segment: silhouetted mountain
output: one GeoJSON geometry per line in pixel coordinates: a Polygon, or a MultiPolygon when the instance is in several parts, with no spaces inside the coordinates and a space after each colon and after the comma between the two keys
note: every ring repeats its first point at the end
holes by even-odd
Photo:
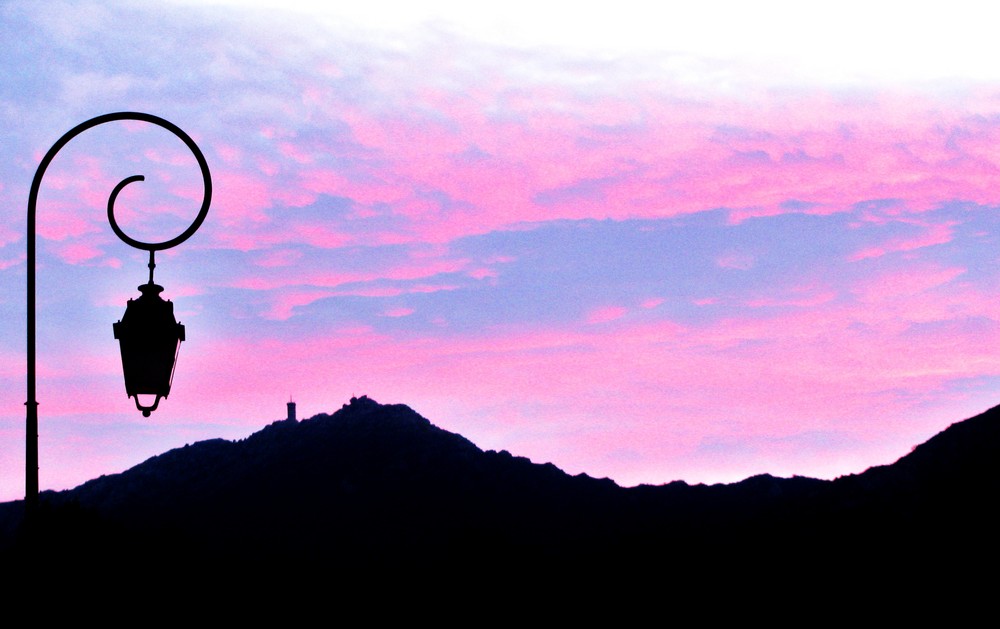
{"type": "MultiPolygon", "coordinates": [[[[68,491],[43,493],[41,535],[52,560],[128,561],[139,558],[204,563],[362,566],[375,569],[433,565],[482,571],[494,566],[547,567],[568,574],[630,570],[643,565],[707,575],[722,566],[782,566],[797,569],[879,563],[902,571],[931,557],[944,562],[973,553],[983,560],[996,559],[996,516],[992,507],[1000,481],[996,465],[1000,435],[1000,406],[949,428],[895,463],[833,481],[760,475],[731,485],[691,486],[683,482],[623,489],[608,479],[568,475],[551,464],[536,464],[506,452],[482,451],[463,437],[437,428],[405,405],[382,405],[361,396],[334,413],[300,421],[278,421],[241,441],[208,440],[161,454],[121,474],[103,476],[68,491]]],[[[22,502],[0,504],[0,534],[10,555],[22,502]]]]}

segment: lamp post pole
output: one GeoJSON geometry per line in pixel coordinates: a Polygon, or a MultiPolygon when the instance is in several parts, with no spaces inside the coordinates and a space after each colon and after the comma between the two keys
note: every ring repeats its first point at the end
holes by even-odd
{"type": "Polygon", "coordinates": [[[167,120],[150,114],[134,112],[116,112],[92,118],[78,125],[66,133],[50,148],[41,161],[35,173],[30,190],[27,212],[27,375],[25,485],[25,517],[28,532],[33,533],[38,507],[39,482],[38,477],[38,405],[36,394],[36,313],[35,305],[36,285],[36,209],[37,199],[44,174],[57,153],[71,140],[81,133],[95,126],[116,121],[141,121],[164,128],[184,142],[194,155],[202,172],[205,193],[201,209],[197,217],[190,227],[178,237],[161,243],[145,243],[130,238],[119,227],[114,217],[114,203],[121,190],[130,183],[145,179],[140,175],[129,177],[115,187],[108,201],[108,218],[113,230],[119,238],[131,246],[150,252],[150,283],[152,283],[153,256],[155,251],[170,248],[179,244],[188,238],[200,227],[207,213],[211,201],[212,185],[207,163],[201,151],[192,139],[181,129],[167,120]]]}

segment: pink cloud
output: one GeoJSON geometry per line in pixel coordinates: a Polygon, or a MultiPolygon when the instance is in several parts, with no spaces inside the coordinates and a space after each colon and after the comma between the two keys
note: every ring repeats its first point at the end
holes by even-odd
{"type": "MultiPolygon", "coordinates": [[[[596,91],[585,96],[571,84],[523,84],[493,68],[453,90],[414,88],[420,109],[365,108],[341,103],[327,83],[300,78],[302,93],[328,94],[328,102],[315,101],[315,129],[346,122],[355,145],[346,144],[342,132],[305,134],[273,125],[254,136],[253,150],[230,139],[210,144],[223,163],[216,170],[216,214],[226,227],[215,232],[216,244],[246,250],[277,242],[305,241],[324,248],[357,242],[338,222],[296,226],[285,236],[256,230],[278,204],[304,208],[326,194],[350,200],[343,219],[374,219],[388,212],[399,221],[366,223],[365,238],[372,243],[440,242],[510,227],[519,222],[589,218],[655,218],[724,207],[734,222],[788,212],[827,213],[849,211],[857,203],[873,199],[899,198],[901,211],[912,215],[938,206],[942,201],[963,200],[986,205],[1000,203],[1000,161],[990,150],[989,138],[999,134],[994,123],[969,116],[959,102],[947,107],[923,95],[882,93],[867,99],[834,98],[825,94],[790,93],[761,105],[716,95],[710,102],[680,98],[689,90],[667,81],[630,84],[618,94],[596,91]],[[946,129],[970,129],[958,141],[946,129]],[[482,111],[483,102],[495,103],[495,114],[482,111]]],[[[167,165],[183,161],[183,154],[156,148],[146,153],[167,165]]],[[[187,198],[200,197],[200,188],[176,187],[172,193],[187,198]]],[[[94,189],[94,202],[103,203],[113,180],[94,189]]],[[[101,164],[81,162],[96,180],[101,164]]],[[[888,249],[919,245],[915,242],[887,243],[888,249]]],[[[941,242],[946,234],[936,231],[926,242],[941,242]]],[[[874,257],[882,249],[870,249],[855,255],[874,257]]],[[[54,172],[53,188],[66,183],[54,172]]],[[[52,238],[64,237],[52,227],[52,238]]]]}
{"type": "Polygon", "coordinates": [[[16,242],[23,236],[16,230],[7,225],[0,225],[0,247],[4,246],[11,243],[16,242]]]}
{"type": "MultiPolygon", "coordinates": [[[[299,399],[325,406],[365,392],[382,401],[409,403],[446,428],[463,431],[484,447],[505,447],[567,468],[632,482],[735,480],[746,476],[750,470],[831,475],[856,471],[856,459],[833,454],[816,461],[791,456],[790,436],[813,432],[835,432],[864,446],[865,457],[893,457],[884,435],[893,431],[893,445],[933,429],[930,423],[906,423],[915,410],[946,393],[950,380],[1000,372],[1000,360],[991,349],[1000,343],[1000,324],[963,332],[960,323],[973,316],[1000,322],[1000,306],[993,297],[947,281],[957,270],[930,267],[908,276],[885,274],[871,284],[907,285],[895,307],[883,312],[866,301],[824,301],[813,307],[781,311],[765,317],[743,316],[685,327],[670,321],[644,321],[624,317],[624,307],[609,307],[601,318],[617,315],[615,326],[505,326],[470,335],[382,335],[365,326],[336,327],[296,340],[194,336],[184,347],[169,414],[187,418],[239,416],[252,423],[280,415],[280,400],[272,399],[275,386],[287,388],[299,399]],[[753,455],[710,465],[697,452],[708,443],[725,443],[733,433],[752,444],[753,455]],[[633,453],[630,464],[614,458],[610,453],[627,448],[633,453]],[[942,327],[921,328],[913,323],[939,321],[942,327]],[[331,368],[330,356],[354,369],[331,368]],[[895,327],[872,331],[889,319],[899,322],[895,327]],[[900,394],[901,389],[924,392],[920,398],[900,394]],[[233,364],[240,365],[240,378],[232,379],[233,364]],[[849,420],[879,416],[879,422],[849,420]]],[[[107,408],[107,400],[80,401],[60,396],[45,399],[51,413],[107,408]]],[[[110,364],[93,368],[114,377],[111,400],[121,393],[113,355],[110,364]]],[[[290,308],[315,294],[285,301],[290,308]]],[[[73,374],[49,372],[47,378],[69,378],[73,374]]],[[[403,315],[408,307],[383,313],[403,315]]]]}
{"type": "Polygon", "coordinates": [[[951,242],[953,235],[953,227],[958,223],[952,222],[942,224],[929,225],[926,232],[920,236],[909,238],[898,238],[892,239],[880,246],[866,248],[851,255],[849,259],[853,261],[879,257],[888,253],[910,251],[930,246],[951,242]]]}
{"type": "MultiPolygon", "coordinates": [[[[464,259],[428,259],[415,259],[403,264],[398,264],[382,269],[373,268],[369,271],[343,272],[332,272],[324,268],[314,268],[298,269],[294,276],[289,276],[287,272],[279,267],[267,267],[252,271],[248,274],[234,279],[227,284],[232,287],[256,290],[270,290],[292,285],[310,285],[331,288],[350,283],[359,283],[386,280],[410,281],[423,279],[446,273],[460,273],[469,262],[464,259]]],[[[433,290],[442,290],[453,286],[449,284],[429,283],[424,286],[434,286],[433,290]]]]}
{"type": "Polygon", "coordinates": [[[960,267],[941,267],[923,264],[883,273],[859,282],[851,291],[864,303],[899,304],[900,300],[947,284],[967,271],[960,267]]]}
{"type": "MultiPolygon", "coordinates": [[[[103,250],[88,244],[78,243],[60,243],[52,246],[52,248],[57,257],[70,264],[79,264],[93,261],[103,255],[103,250]]],[[[116,263],[108,263],[112,266],[120,266],[120,261],[115,260],[116,263]]]]}
{"type": "MultiPolygon", "coordinates": [[[[766,216],[786,212],[782,203],[793,197],[809,204],[811,212],[846,211],[852,204],[870,198],[905,197],[912,212],[928,209],[943,199],[962,198],[982,202],[983,176],[997,184],[997,175],[983,172],[970,189],[967,171],[954,169],[940,161],[955,154],[942,143],[922,152],[901,152],[898,147],[909,142],[922,149],[921,124],[932,130],[939,120],[911,107],[907,114],[918,119],[903,129],[881,129],[869,106],[860,107],[845,101],[834,106],[823,102],[796,104],[810,109],[815,117],[788,116],[788,109],[777,108],[773,118],[763,118],[758,112],[742,111],[737,117],[750,127],[764,128],[767,132],[711,143],[719,121],[710,120],[715,109],[672,111],[651,104],[650,126],[621,134],[597,150],[582,152],[572,144],[586,130],[548,117],[544,107],[531,111],[523,123],[490,127],[483,121],[462,119],[472,127],[459,127],[453,135],[436,127],[420,134],[395,120],[391,127],[358,125],[367,145],[381,150],[394,164],[400,184],[439,189],[470,204],[482,226],[495,226],[498,216],[510,221],[555,218],[661,216],[716,207],[734,207],[738,221],[749,216],[766,216]],[[600,181],[589,197],[543,206],[532,200],[538,192],[588,181],[600,181]],[[676,136],[671,120],[689,120],[687,142],[650,142],[651,138],[676,136]],[[474,160],[430,167],[469,146],[477,146],[482,153],[474,160]],[[855,129],[845,136],[844,117],[856,118],[855,129]],[[739,154],[762,156],[754,161],[734,159],[739,154]],[[668,187],[660,183],[666,175],[672,180],[668,187]],[[576,157],[570,163],[564,157],[568,151],[576,157]],[[428,147],[442,147],[438,153],[428,147]]],[[[418,210],[400,210],[413,218],[428,214],[425,205],[418,210]]],[[[439,99],[442,114],[450,115],[449,102],[439,99]]],[[[396,185],[397,199],[406,193],[396,185]]],[[[605,102],[602,111],[614,109],[605,102]]]]}
{"type": "Polygon", "coordinates": [[[314,157],[299,148],[296,144],[286,141],[278,144],[278,149],[281,155],[294,161],[299,164],[310,164],[314,162],[314,157]]]}
{"type": "Polygon", "coordinates": [[[246,223],[258,223],[266,220],[265,210],[272,206],[274,197],[270,187],[266,182],[252,174],[224,170],[213,174],[213,185],[218,191],[213,197],[213,223],[218,222],[223,229],[235,229],[246,223]]]}
{"type": "MultiPolygon", "coordinates": [[[[173,166],[192,167],[196,168],[195,159],[184,146],[178,143],[178,146],[169,148],[161,147],[148,148],[143,153],[144,157],[152,162],[160,164],[167,164],[173,166]]],[[[168,176],[165,172],[161,171],[158,173],[160,177],[168,176]]]]}
{"type": "Polygon", "coordinates": [[[47,240],[62,241],[85,236],[99,231],[99,221],[103,216],[96,212],[82,211],[77,207],[64,203],[48,203],[44,206],[39,203],[36,227],[36,235],[47,240]],[[96,214],[96,218],[91,215],[96,214]]]}
{"type": "Polygon", "coordinates": [[[21,264],[26,260],[26,255],[22,255],[14,258],[8,259],[0,259],[0,271],[8,269],[21,264]]]}
{"type": "Polygon", "coordinates": [[[325,290],[298,288],[282,290],[272,297],[270,305],[263,314],[265,318],[283,321],[292,317],[295,308],[308,305],[318,300],[332,296],[334,292],[325,290]]]}
{"type": "Polygon", "coordinates": [[[237,146],[220,142],[216,142],[213,148],[220,159],[227,165],[232,166],[239,164],[243,157],[243,152],[241,148],[237,146]]]}
{"type": "Polygon", "coordinates": [[[388,297],[417,293],[431,293],[441,291],[457,290],[460,286],[449,284],[420,284],[403,287],[385,287],[364,285],[348,288],[339,288],[333,292],[336,296],[341,296],[388,297]]]}
{"type": "Polygon", "coordinates": [[[761,297],[749,300],[745,303],[749,308],[772,307],[784,307],[789,306],[803,308],[809,308],[816,307],[834,300],[837,296],[837,292],[821,286],[807,285],[784,290],[782,295],[761,297]]]}
{"type": "Polygon", "coordinates": [[[415,312],[414,308],[402,307],[396,307],[385,310],[382,314],[382,316],[394,318],[403,317],[409,316],[415,312]]]}
{"type": "Polygon", "coordinates": [[[493,269],[482,267],[471,270],[467,274],[473,278],[479,280],[490,278],[495,278],[499,275],[497,271],[493,269]]]}
{"type": "Polygon", "coordinates": [[[613,321],[621,318],[628,312],[627,308],[615,306],[611,306],[596,309],[588,313],[586,317],[587,324],[598,324],[613,321]]]}
{"type": "Polygon", "coordinates": [[[297,263],[303,256],[302,252],[294,249],[282,249],[280,250],[270,250],[262,253],[256,256],[256,264],[263,267],[286,267],[297,263]]]}
{"type": "Polygon", "coordinates": [[[737,252],[731,252],[723,255],[716,259],[717,266],[728,269],[745,270],[752,268],[755,263],[755,257],[749,254],[737,252]]]}

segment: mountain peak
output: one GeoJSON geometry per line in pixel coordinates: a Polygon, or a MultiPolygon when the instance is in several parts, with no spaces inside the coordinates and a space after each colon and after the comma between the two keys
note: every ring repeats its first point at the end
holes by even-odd
{"type": "Polygon", "coordinates": [[[373,410],[383,405],[370,398],[366,395],[362,395],[361,397],[352,396],[348,402],[342,406],[341,411],[347,411],[358,412],[366,410],[373,410]]]}

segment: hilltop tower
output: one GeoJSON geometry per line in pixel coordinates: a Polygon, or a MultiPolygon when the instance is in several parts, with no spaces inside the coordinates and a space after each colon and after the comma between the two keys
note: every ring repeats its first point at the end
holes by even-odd
{"type": "Polygon", "coordinates": [[[287,420],[292,422],[296,421],[296,404],[290,396],[290,400],[287,404],[287,420]]]}

